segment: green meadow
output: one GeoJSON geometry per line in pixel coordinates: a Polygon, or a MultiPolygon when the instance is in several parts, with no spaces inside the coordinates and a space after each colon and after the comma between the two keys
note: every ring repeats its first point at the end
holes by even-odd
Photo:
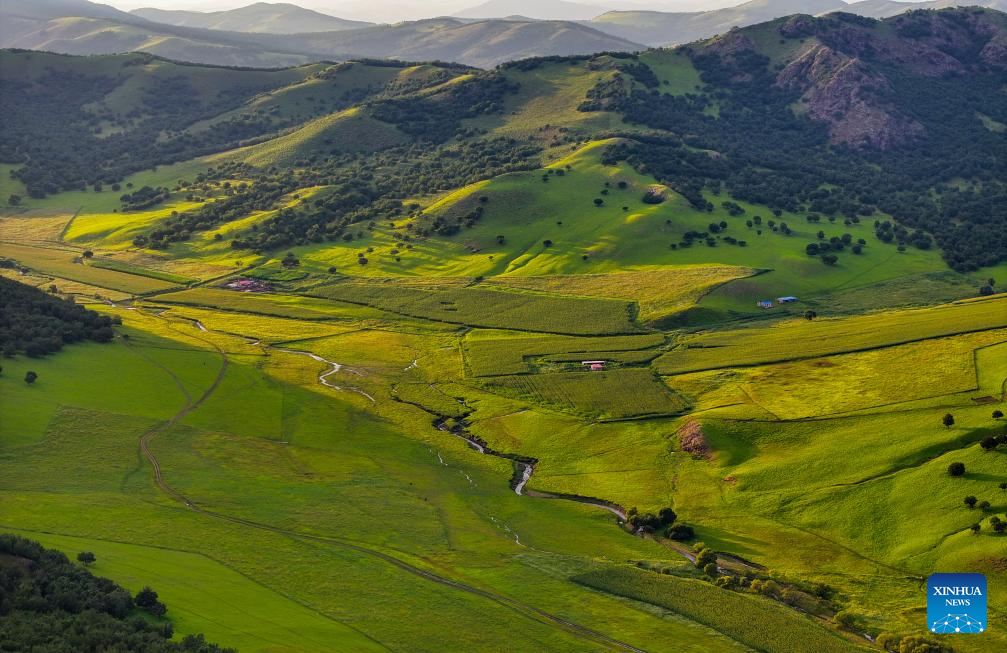
{"type": "MultiPolygon", "coordinates": [[[[403,201],[412,207],[393,218],[271,250],[234,247],[230,243],[305,208],[324,206],[333,184],[315,177],[271,205],[199,229],[157,251],[137,247],[133,238],[225,196],[221,184],[190,200],[182,189],[157,206],[126,212],[112,190],[60,192],[0,216],[0,256],[17,264],[3,273],[123,320],[111,344],[75,343],[46,358],[5,357],[0,374],[0,526],[69,553],[94,551],[93,571],[134,591],[149,584],[161,594],[177,636],[194,633],[244,652],[345,651],[865,651],[881,632],[925,637],[923,578],[934,571],[979,571],[990,580],[990,629],[982,639],[934,641],[977,653],[1007,647],[1005,540],[992,518],[1007,519],[1005,445],[984,452],[978,442],[1002,434],[1007,370],[1007,298],[975,296],[984,278],[1005,276],[1003,265],[966,274],[950,271],[937,249],[898,248],[875,238],[872,219],[815,221],[704,190],[713,210],[696,210],[684,197],[626,164],[604,164],[611,133],[635,130],[613,113],[575,110],[587,91],[613,74],[578,59],[507,72],[520,85],[499,112],[462,120],[463,128],[542,141],[542,166],[403,201]],[[656,513],[670,507],[696,536],[683,542],[622,524],[617,515],[656,513]],[[866,240],[860,255],[844,250],[833,266],[805,253],[819,232],[866,240]],[[698,540],[721,556],[713,570],[700,570],[689,559],[698,540]],[[224,284],[247,276],[265,283],[257,292],[236,292],[224,284]],[[755,302],[787,295],[799,301],[763,310],[755,302]],[[777,592],[753,590],[752,579],[776,583],[777,592]],[[460,222],[457,233],[437,236],[436,226],[460,222]],[[969,494],[990,505],[970,510],[962,501],[969,494]],[[584,360],[604,360],[604,371],[587,371],[584,360]],[[948,476],[950,462],[965,463],[963,476],[948,476]],[[652,187],[664,201],[643,201],[652,187]]],[[[129,175],[126,183],[173,187],[222,162],[297,168],[304,160],[406,143],[405,132],[346,102],[347,93],[417,88],[415,98],[468,76],[438,82],[436,66],[386,67],[355,63],[334,72],[320,66],[286,70],[289,84],[191,128],[198,135],[234,117],[265,115],[299,125],[238,149],[129,175]]],[[[691,94],[700,78],[680,54],[654,50],[644,55],[665,94],[691,94]]],[[[108,101],[134,107],[144,89],[130,85],[108,101]]],[[[19,190],[0,166],[0,198],[19,190]]],[[[219,78],[209,73],[194,88],[202,98],[219,78]]]]}

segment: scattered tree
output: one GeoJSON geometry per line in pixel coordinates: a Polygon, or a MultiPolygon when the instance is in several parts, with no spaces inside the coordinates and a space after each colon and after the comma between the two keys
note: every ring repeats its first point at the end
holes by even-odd
{"type": "Polygon", "coordinates": [[[32,371],[27,371],[24,378],[26,384],[31,385],[37,380],[38,376],[36,372],[32,371]]]}
{"type": "Polygon", "coordinates": [[[154,590],[149,587],[145,587],[137,593],[134,599],[136,606],[156,616],[161,616],[165,614],[166,610],[166,606],[158,600],[158,595],[154,590]]]}
{"type": "Polygon", "coordinates": [[[694,529],[688,525],[679,523],[671,526],[666,530],[665,535],[667,538],[678,541],[685,541],[693,539],[695,535],[694,529]]]}
{"type": "Polygon", "coordinates": [[[852,629],[856,621],[855,616],[853,613],[847,610],[842,610],[837,612],[834,618],[835,623],[843,630],[848,630],[852,629]]]}
{"type": "Polygon", "coordinates": [[[992,418],[995,419],[1001,419],[1004,415],[1004,413],[1000,410],[994,410],[992,413],[992,418]]]}
{"type": "Polygon", "coordinates": [[[956,423],[953,415],[948,413],[943,416],[942,422],[945,427],[949,428],[956,423]]]}
{"type": "Polygon", "coordinates": [[[960,462],[953,462],[949,464],[947,470],[948,474],[953,477],[959,477],[964,475],[965,471],[965,467],[964,463],[960,462]]]}
{"type": "Polygon", "coordinates": [[[973,509],[976,505],[978,499],[974,496],[970,495],[963,498],[963,503],[968,506],[969,509],[973,509]]]}
{"type": "Polygon", "coordinates": [[[704,547],[699,550],[696,555],[695,564],[698,568],[704,568],[711,563],[715,564],[717,560],[716,552],[704,546],[704,547]]]}
{"type": "Polygon", "coordinates": [[[996,438],[992,436],[985,436],[980,442],[980,447],[985,451],[991,451],[998,446],[998,442],[996,438]]]}
{"type": "Polygon", "coordinates": [[[88,566],[96,561],[96,555],[92,552],[84,551],[77,554],[77,560],[83,564],[83,565],[88,566]]]}

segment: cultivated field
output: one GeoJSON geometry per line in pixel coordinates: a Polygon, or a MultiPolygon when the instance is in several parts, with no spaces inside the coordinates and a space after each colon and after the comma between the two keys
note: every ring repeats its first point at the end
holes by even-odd
{"type": "Polygon", "coordinates": [[[32,270],[43,274],[128,293],[139,294],[166,290],[175,287],[175,283],[136,274],[131,274],[89,265],[83,262],[81,250],[47,248],[5,243],[0,243],[0,256],[9,258],[32,270]]]}
{"type": "Polygon", "coordinates": [[[1007,327],[1007,298],[1000,297],[959,303],[924,309],[872,314],[846,318],[808,320],[796,319],[781,322],[769,327],[755,326],[734,330],[712,331],[682,338],[678,346],[655,361],[655,367],[663,374],[673,374],[726,367],[749,365],[859,351],[966,332],[1007,327]]]}
{"type": "Polygon", "coordinates": [[[475,377],[514,374],[519,374],[530,371],[526,357],[560,354],[581,354],[579,360],[585,360],[594,355],[598,358],[615,360],[619,352],[651,349],[664,343],[664,335],[651,334],[628,336],[588,337],[550,336],[515,336],[506,332],[474,330],[464,338],[463,343],[467,366],[471,374],[475,377]]]}
{"type": "Polygon", "coordinates": [[[684,401],[665,387],[650,370],[624,369],[615,371],[581,372],[494,377],[484,382],[484,387],[506,392],[564,410],[571,410],[591,417],[610,418],[625,418],[649,415],[666,415],[681,412],[686,406],[684,401]]]}
{"type": "Polygon", "coordinates": [[[570,297],[526,292],[507,292],[474,287],[429,291],[391,283],[361,283],[345,282],[313,289],[311,294],[342,301],[362,304],[405,315],[472,326],[553,333],[584,334],[607,334],[630,333],[641,330],[630,322],[630,304],[624,301],[570,297]]]}

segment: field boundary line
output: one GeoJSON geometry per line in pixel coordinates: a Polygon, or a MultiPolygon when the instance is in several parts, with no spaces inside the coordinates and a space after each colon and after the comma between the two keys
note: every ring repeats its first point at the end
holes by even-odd
{"type": "Polygon", "coordinates": [[[73,214],[70,219],[65,225],[57,237],[57,242],[64,243],[66,235],[70,229],[76,219],[80,213],[83,209],[83,205],[79,205],[73,214]]]}
{"type": "MultiPolygon", "coordinates": [[[[673,371],[663,372],[660,369],[656,370],[660,376],[675,376],[723,369],[761,367],[761,366],[835,356],[881,350],[897,346],[956,336],[990,331],[1007,328],[1007,322],[1003,325],[986,327],[972,328],[929,336],[896,341],[884,344],[827,352],[804,356],[797,356],[756,362],[728,364],[705,367],[693,367],[673,371]]],[[[725,346],[718,346],[710,348],[721,348],[725,346]]]]}

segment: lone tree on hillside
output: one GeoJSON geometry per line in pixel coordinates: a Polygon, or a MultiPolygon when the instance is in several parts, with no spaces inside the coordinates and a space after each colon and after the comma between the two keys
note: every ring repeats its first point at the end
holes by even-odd
{"type": "Polygon", "coordinates": [[[990,451],[994,449],[998,446],[998,442],[996,438],[992,436],[985,436],[980,442],[980,447],[985,451],[990,451]]]}
{"type": "Polygon", "coordinates": [[[970,527],[970,528],[974,535],[979,533],[981,529],[981,525],[978,523],[973,523],[970,527]]]}
{"type": "Polygon", "coordinates": [[[1003,417],[1004,413],[1000,410],[994,410],[992,413],[992,418],[995,419],[999,419],[1003,417]]]}
{"type": "Polygon", "coordinates": [[[969,509],[973,509],[977,502],[977,497],[970,495],[963,498],[963,503],[969,507],[969,509]]]}
{"type": "Polygon", "coordinates": [[[88,566],[96,561],[96,557],[94,553],[86,551],[80,552],[77,556],[77,560],[86,566],[88,566]]]}
{"type": "Polygon", "coordinates": [[[947,428],[949,428],[956,423],[953,415],[949,413],[946,413],[942,420],[943,425],[947,428]]]}
{"type": "Polygon", "coordinates": [[[960,462],[952,462],[947,469],[948,474],[953,477],[959,477],[964,475],[965,471],[965,467],[964,463],[960,462]]]}
{"type": "Polygon", "coordinates": [[[27,371],[24,379],[26,384],[31,385],[37,380],[38,376],[36,372],[32,371],[27,371]]]}

